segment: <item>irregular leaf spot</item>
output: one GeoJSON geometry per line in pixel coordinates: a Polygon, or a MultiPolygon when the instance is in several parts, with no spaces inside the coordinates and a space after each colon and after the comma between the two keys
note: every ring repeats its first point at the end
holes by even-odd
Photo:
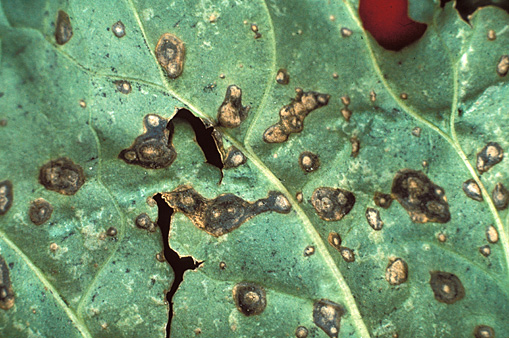
{"type": "Polygon", "coordinates": [[[282,69],[279,69],[276,75],[276,82],[283,85],[287,85],[289,83],[290,77],[286,69],[280,68],[282,69]]]}
{"type": "Polygon", "coordinates": [[[494,338],[495,336],[495,331],[492,327],[484,325],[478,325],[480,326],[476,326],[474,330],[474,337],[477,338],[494,338]]]}
{"type": "Polygon", "coordinates": [[[81,187],[85,181],[85,176],[82,167],[67,158],[58,158],[60,159],[50,161],[43,165],[40,170],[39,179],[39,183],[43,185],[47,189],[65,195],[74,195],[81,187]]]}
{"type": "Polygon", "coordinates": [[[327,221],[336,221],[340,220],[351,211],[355,203],[355,196],[349,191],[338,188],[320,187],[313,192],[311,199],[312,204],[320,218],[327,221]]]}
{"type": "Polygon", "coordinates": [[[259,214],[264,212],[273,211],[279,213],[289,213],[291,209],[291,205],[287,198],[281,193],[274,191],[270,191],[267,198],[258,200],[252,203],[232,194],[222,194],[213,199],[207,199],[201,195],[189,185],[178,186],[173,192],[161,194],[170,207],[185,214],[194,224],[197,227],[215,237],[221,236],[234,230],[247,221],[259,214]]]}
{"type": "Polygon", "coordinates": [[[500,162],[503,158],[504,153],[503,150],[499,144],[495,142],[489,142],[477,155],[477,162],[476,167],[480,174],[484,173],[500,162]]]}
{"type": "Polygon", "coordinates": [[[340,305],[336,303],[326,299],[322,299],[314,303],[313,312],[313,320],[316,325],[326,333],[329,337],[333,338],[337,338],[339,334],[341,317],[345,314],[344,308],[340,305]]]}
{"type": "Polygon", "coordinates": [[[174,35],[169,33],[164,33],[160,38],[156,46],[155,51],[156,57],[159,63],[164,69],[166,73],[169,78],[174,79],[181,75],[183,71],[184,66],[185,52],[185,46],[183,42],[178,38],[174,35]]]}
{"type": "Polygon", "coordinates": [[[132,88],[130,82],[122,80],[118,80],[120,81],[115,81],[114,83],[116,86],[116,90],[121,93],[126,95],[130,93],[132,90],[132,88]]]}
{"type": "Polygon", "coordinates": [[[492,192],[492,199],[495,206],[497,210],[503,210],[507,208],[509,203],[509,192],[502,183],[497,183],[494,188],[492,192]]]}
{"type": "Polygon", "coordinates": [[[296,98],[288,105],[282,107],[279,113],[281,121],[269,127],[264,133],[263,138],[266,143],[281,143],[286,141],[291,133],[300,133],[303,129],[303,123],[306,116],[312,111],[328,104],[330,96],[328,95],[310,91],[305,93],[301,88],[296,88],[296,98]]]}
{"type": "Polygon", "coordinates": [[[393,199],[391,195],[376,191],[374,194],[374,198],[373,198],[375,205],[376,205],[385,209],[388,209],[392,203],[393,199]]]}
{"type": "Polygon", "coordinates": [[[330,232],[328,236],[328,241],[330,245],[339,250],[340,250],[342,241],[340,235],[336,232],[330,232]]]}
{"type": "Polygon", "coordinates": [[[15,297],[10,278],[9,273],[9,268],[3,257],[0,254],[0,308],[4,310],[8,310],[13,307],[15,301],[15,297]]]}
{"type": "Polygon", "coordinates": [[[13,199],[13,187],[12,183],[8,180],[3,180],[5,181],[0,182],[0,215],[2,215],[6,214],[12,205],[13,199]]]}
{"type": "Polygon", "coordinates": [[[228,128],[235,128],[240,126],[241,122],[245,120],[248,114],[250,106],[242,107],[242,90],[238,86],[234,85],[230,85],[227,89],[224,101],[219,108],[217,116],[218,122],[219,125],[228,128]]]}
{"type": "Polygon", "coordinates": [[[502,77],[506,76],[509,70],[509,55],[502,55],[497,65],[497,71],[498,75],[502,77]]]}
{"type": "Polygon", "coordinates": [[[351,157],[355,158],[356,157],[358,156],[360,149],[360,140],[355,136],[350,138],[351,146],[352,146],[351,157]]]}
{"type": "Polygon", "coordinates": [[[298,338],[307,338],[309,333],[307,328],[303,326],[298,326],[295,332],[295,337],[298,338]]]}
{"type": "Polygon", "coordinates": [[[30,220],[36,225],[41,225],[46,222],[50,219],[53,211],[53,207],[49,202],[42,198],[39,198],[30,203],[29,212],[28,210],[30,220]]]}
{"type": "Polygon", "coordinates": [[[388,265],[386,269],[385,278],[389,283],[391,285],[399,285],[407,281],[408,277],[408,265],[403,259],[399,258],[395,258],[390,260],[388,265]]]}
{"type": "Polygon", "coordinates": [[[446,198],[444,189],[434,184],[424,173],[410,169],[404,169],[397,172],[394,178],[391,191],[393,195],[408,213],[413,222],[422,223],[430,222],[445,223],[450,220],[449,206],[446,198]]]}
{"type": "Polygon", "coordinates": [[[499,239],[499,237],[497,229],[492,225],[491,225],[487,227],[486,232],[486,237],[489,243],[497,243],[499,239]]]}
{"type": "Polygon", "coordinates": [[[307,246],[304,250],[304,256],[308,257],[309,256],[313,255],[315,252],[315,247],[313,246],[307,246]]]}
{"type": "Polygon", "coordinates": [[[491,249],[489,245],[484,245],[479,248],[479,252],[485,257],[488,257],[491,253],[491,249]]]}
{"type": "Polygon", "coordinates": [[[483,198],[482,193],[479,186],[475,180],[474,179],[470,179],[466,181],[462,184],[462,186],[463,190],[467,196],[468,197],[474,200],[479,201],[483,201],[483,198]]]}
{"type": "Polygon", "coordinates": [[[112,31],[114,35],[118,38],[121,38],[125,36],[125,27],[121,20],[112,25],[112,31]]]}
{"type": "Polygon", "coordinates": [[[168,167],[173,163],[177,155],[172,143],[172,138],[173,134],[167,129],[168,121],[160,116],[153,114],[145,115],[143,122],[144,126],[144,133],[136,138],[132,145],[128,148],[121,151],[118,157],[129,164],[138,165],[145,168],[152,169],[159,169],[168,167]]]}
{"type": "Polygon", "coordinates": [[[320,162],[319,157],[318,155],[308,151],[305,151],[300,154],[299,159],[299,165],[303,171],[307,172],[307,173],[315,171],[320,168],[320,162]]]}
{"type": "Polygon", "coordinates": [[[436,271],[431,271],[430,274],[431,278],[430,281],[430,285],[433,292],[436,300],[448,304],[452,304],[464,298],[465,294],[465,290],[460,280],[457,276],[453,274],[448,272],[436,271]]]}
{"type": "Polygon", "coordinates": [[[340,253],[345,262],[350,263],[355,261],[355,255],[353,250],[347,247],[341,247],[340,249],[340,253]]]}
{"type": "Polygon", "coordinates": [[[369,224],[373,229],[373,230],[377,231],[381,230],[384,224],[380,216],[379,211],[373,208],[368,208],[366,209],[365,216],[369,224]]]}
{"type": "Polygon", "coordinates": [[[224,161],[224,169],[236,168],[237,167],[246,163],[247,159],[243,152],[233,146],[232,146],[227,150],[224,161]]]}
{"type": "Polygon", "coordinates": [[[265,290],[260,286],[253,283],[242,282],[235,285],[233,289],[233,296],[237,309],[246,316],[259,315],[265,310],[267,303],[265,290]]]}
{"type": "Polygon", "coordinates": [[[156,230],[156,225],[150,218],[146,213],[141,213],[143,214],[138,215],[135,220],[135,225],[140,228],[148,230],[150,232],[155,232],[156,230]]]}
{"type": "Polygon", "coordinates": [[[350,119],[352,115],[352,111],[347,108],[342,108],[341,111],[341,113],[345,120],[346,121],[348,122],[350,119]]]}
{"type": "Polygon", "coordinates": [[[73,34],[73,29],[70,20],[69,15],[65,12],[59,9],[58,13],[55,32],[56,43],[60,45],[64,45],[66,43],[72,38],[73,34]]]}

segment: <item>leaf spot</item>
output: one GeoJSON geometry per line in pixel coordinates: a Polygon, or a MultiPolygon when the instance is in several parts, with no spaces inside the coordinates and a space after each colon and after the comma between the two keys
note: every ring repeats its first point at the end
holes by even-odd
{"type": "Polygon", "coordinates": [[[370,226],[371,226],[373,230],[377,231],[381,230],[384,224],[384,222],[382,221],[378,210],[369,207],[366,209],[365,216],[370,226]]]}
{"type": "Polygon", "coordinates": [[[509,70],[509,55],[502,55],[497,65],[497,71],[498,75],[502,77],[506,76],[509,70]]]}
{"type": "Polygon", "coordinates": [[[431,277],[430,281],[430,285],[433,292],[436,300],[448,304],[452,304],[464,298],[465,294],[465,290],[460,280],[457,276],[449,272],[435,271],[430,272],[431,277]]]}
{"type": "Polygon", "coordinates": [[[480,202],[484,200],[483,199],[482,193],[479,186],[475,180],[474,179],[470,179],[466,181],[462,184],[462,186],[463,190],[467,196],[468,197],[472,199],[480,202]]]}
{"type": "Polygon", "coordinates": [[[66,43],[72,38],[73,34],[73,29],[70,20],[69,15],[65,12],[59,9],[56,24],[55,33],[56,43],[60,45],[64,45],[66,43]]]}
{"type": "Polygon", "coordinates": [[[477,160],[476,167],[480,174],[486,172],[490,169],[495,165],[502,161],[504,153],[503,149],[501,147],[498,143],[494,142],[489,142],[477,155],[477,160]]]}
{"type": "Polygon", "coordinates": [[[217,116],[218,122],[219,125],[228,128],[235,128],[240,126],[241,122],[245,120],[247,116],[251,106],[242,107],[242,90],[238,86],[234,85],[230,85],[227,89],[224,101],[219,108],[217,116]]]}
{"type": "Polygon", "coordinates": [[[336,303],[326,299],[322,299],[314,303],[313,312],[313,319],[315,324],[326,333],[329,337],[333,338],[337,338],[339,334],[341,317],[345,314],[344,308],[340,305],[336,303]]]}
{"type": "Polygon", "coordinates": [[[319,217],[327,221],[336,221],[340,220],[351,211],[355,203],[355,196],[349,191],[337,188],[323,187],[315,189],[311,198],[311,202],[319,217]]]}
{"type": "Polygon", "coordinates": [[[112,31],[114,35],[118,38],[120,38],[124,37],[126,33],[124,24],[120,20],[118,21],[112,25],[112,31]]]}
{"type": "Polygon", "coordinates": [[[476,326],[474,330],[474,337],[477,338],[494,338],[495,336],[495,331],[492,327],[484,325],[478,325],[480,326],[476,326]]]}
{"type": "Polygon", "coordinates": [[[12,206],[13,198],[13,187],[12,183],[8,180],[3,180],[5,181],[0,182],[0,215],[2,215],[6,214],[11,207],[12,206]]]}
{"type": "Polygon", "coordinates": [[[299,159],[299,165],[303,171],[307,173],[312,172],[318,170],[320,166],[320,162],[319,157],[318,155],[308,151],[305,151],[300,154],[299,159]]]}
{"type": "Polygon", "coordinates": [[[53,211],[53,207],[49,202],[42,198],[39,198],[31,202],[28,213],[31,221],[36,225],[41,225],[46,222],[50,219],[53,211]]]}
{"type": "Polygon", "coordinates": [[[233,296],[237,309],[246,316],[259,315],[265,310],[267,303],[265,290],[260,286],[253,283],[242,282],[235,285],[233,289],[233,296]]]}
{"type": "Polygon", "coordinates": [[[492,192],[492,199],[495,206],[497,210],[504,210],[508,207],[509,201],[509,192],[502,183],[497,183],[494,188],[492,192]]]}
{"type": "Polygon", "coordinates": [[[399,258],[395,258],[390,260],[388,265],[386,269],[385,278],[389,283],[391,285],[399,285],[407,281],[408,277],[408,265],[403,259],[399,258]]]}
{"type": "Polygon", "coordinates": [[[15,295],[12,286],[9,274],[9,268],[3,257],[0,254],[0,308],[4,310],[8,310],[14,306],[15,299],[15,295]]]}
{"type": "Polygon", "coordinates": [[[178,38],[174,35],[169,33],[164,33],[160,38],[156,46],[155,51],[156,56],[157,60],[166,72],[167,76],[172,79],[179,77],[183,73],[185,54],[185,46],[183,42],[178,38]]]}
{"type": "Polygon", "coordinates": [[[46,189],[65,195],[74,195],[81,187],[85,181],[85,176],[82,167],[67,158],[60,158],[48,162],[40,168],[39,181],[46,189]]]}

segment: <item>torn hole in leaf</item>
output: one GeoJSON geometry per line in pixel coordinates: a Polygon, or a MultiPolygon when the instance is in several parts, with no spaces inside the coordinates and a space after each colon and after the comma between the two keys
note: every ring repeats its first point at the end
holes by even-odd
{"type": "MultiPolygon", "coordinates": [[[[478,9],[482,7],[491,6],[499,7],[509,13],[509,2],[505,1],[487,0],[456,0],[454,6],[454,7],[458,12],[464,21],[469,23],[471,15],[478,9]]],[[[442,8],[446,6],[444,5],[452,0],[440,0],[440,5],[442,8]]]]}
{"type": "Polygon", "coordinates": [[[152,198],[157,202],[158,210],[158,216],[157,223],[161,230],[163,249],[165,259],[171,267],[174,273],[174,280],[169,291],[166,293],[166,299],[169,305],[168,322],[166,329],[167,337],[170,337],[171,328],[171,324],[173,316],[173,297],[178,289],[183,280],[184,273],[188,270],[195,270],[204,262],[198,261],[191,256],[185,256],[181,257],[177,252],[170,247],[169,242],[169,235],[172,216],[174,211],[163,199],[161,194],[157,194],[152,198]]]}

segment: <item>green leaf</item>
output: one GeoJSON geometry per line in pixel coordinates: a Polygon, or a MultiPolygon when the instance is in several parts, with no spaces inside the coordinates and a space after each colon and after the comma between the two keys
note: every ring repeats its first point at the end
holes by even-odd
{"type": "Polygon", "coordinates": [[[160,192],[172,210],[169,246],[179,254],[204,262],[196,270],[187,272],[174,297],[170,337],[292,337],[306,328],[310,337],[471,337],[485,325],[499,335],[509,332],[509,251],[507,210],[497,210],[490,194],[497,183],[508,184],[506,159],[481,175],[476,168],[477,154],[491,141],[508,150],[508,77],[496,69],[503,55],[508,55],[507,13],[491,6],[475,12],[469,24],[462,20],[449,2],[443,9],[431,1],[421,7],[411,4],[412,18],[424,17],[429,26],[422,39],[399,52],[384,51],[363,28],[357,13],[358,1],[139,1],[3,1],[0,13],[1,62],[0,67],[0,182],[12,182],[12,207],[0,216],[0,254],[4,261],[0,285],[8,283],[3,270],[7,269],[15,298],[14,307],[0,311],[0,333],[7,336],[118,337],[164,337],[168,318],[166,294],[175,279],[171,267],[155,258],[163,249],[159,228],[155,233],[138,228],[134,219],[146,212],[154,222],[159,214],[152,197],[160,192]],[[215,120],[230,84],[242,88],[242,104],[252,106],[239,128],[216,127],[223,135],[224,150],[235,145],[247,158],[245,165],[223,170],[207,163],[189,123],[175,119],[172,140],[177,156],[173,164],[157,170],[129,163],[118,156],[143,134],[152,132],[148,115],[169,121],[183,107],[199,118],[215,120]],[[294,88],[328,95],[328,103],[308,113],[301,133],[291,133],[284,143],[266,143],[263,135],[270,126],[278,125],[280,108],[300,101],[294,88]],[[404,168],[423,172],[414,176],[427,183],[434,199],[425,212],[444,204],[444,192],[450,216],[419,224],[431,216],[402,208],[416,203],[405,199],[392,181],[404,168]],[[162,34],[171,33],[186,45],[183,73],[172,80],[158,63],[155,49],[162,34]],[[322,187],[347,190],[355,196],[355,205],[338,220],[327,221],[315,211],[327,205],[325,198],[317,205],[313,192],[322,187]],[[83,184],[72,189],[40,184],[55,173],[44,168],[67,165],[66,175],[83,184]],[[30,217],[30,205],[41,197],[53,206],[50,219],[36,226],[30,217]],[[215,210],[222,226],[234,224],[239,227],[216,237],[205,231],[213,222],[204,215],[215,210]],[[469,178],[477,182],[484,199],[480,202],[468,197],[461,187],[469,178]],[[305,150],[318,155],[320,164],[307,171],[299,166],[299,157],[305,150]],[[265,296],[266,305],[245,316],[246,306],[236,304],[237,296],[246,301],[265,296]],[[374,192],[392,193],[397,200],[386,210],[374,204],[374,192]],[[244,212],[238,219],[224,216],[228,208],[212,209],[211,204],[223,198],[233,211],[244,212]],[[183,206],[201,199],[202,214],[189,212],[183,206]],[[496,243],[487,242],[486,231],[492,224],[499,238],[496,243]],[[117,37],[111,27],[120,20],[125,27],[125,36],[117,37]],[[280,68],[289,73],[289,85],[275,81],[280,68]],[[57,21],[59,10],[67,13],[72,30],[57,21]],[[366,217],[367,211],[384,221],[371,227],[366,217]],[[340,326],[328,320],[334,312],[341,317],[340,326]],[[196,193],[184,195],[182,186],[191,186],[196,193]],[[342,257],[353,251],[355,260],[348,262],[342,257]],[[66,33],[57,44],[55,30],[66,33]],[[352,153],[352,144],[358,141],[361,149],[352,153]],[[489,29],[495,31],[496,39],[487,39],[489,29]],[[292,205],[289,213],[280,208],[288,202],[292,205]]]}

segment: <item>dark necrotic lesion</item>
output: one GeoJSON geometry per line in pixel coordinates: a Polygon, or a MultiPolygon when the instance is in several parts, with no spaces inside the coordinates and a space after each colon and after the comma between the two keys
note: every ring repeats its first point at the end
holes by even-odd
{"type": "Polygon", "coordinates": [[[14,306],[15,299],[15,295],[12,286],[9,274],[9,267],[4,259],[0,254],[0,308],[4,310],[8,310],[14,306]]]}

